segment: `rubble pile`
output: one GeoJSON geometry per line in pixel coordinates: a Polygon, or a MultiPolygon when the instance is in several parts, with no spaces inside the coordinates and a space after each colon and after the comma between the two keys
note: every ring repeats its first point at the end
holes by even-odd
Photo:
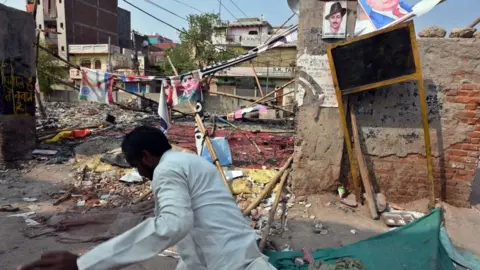
{"type": "Polygon", "coordinates": [[[133,128],[141,123],[158,121],[159,117],[155,114],[135,111],[122,108],[118,106],[91,102],[74,103],[58,102],[47,102],[45,105],[47,115],[47,119],[42,119],[37,109],[37,131],[43,131],[55,129],[61,129],[75,127],[81,127],[100,126],[105,123],[108,115],[115,117],[116,128],[127,127],[133,128]]]}
{"type": "Polygon", "coordinates": [[[89,208],[96,207],[122,207],[131,204],[133,200],[147,193],[151,190],[150,183],[147,181],[128,184],[120,181],[120,178],[130,170],[117,168],[103,172],[88,169],[88,167],[83,167],[85,168],[77,169],[74,173],[74,177],[77,181],[71,196],[73,201],[77,207],[89,208]]]}

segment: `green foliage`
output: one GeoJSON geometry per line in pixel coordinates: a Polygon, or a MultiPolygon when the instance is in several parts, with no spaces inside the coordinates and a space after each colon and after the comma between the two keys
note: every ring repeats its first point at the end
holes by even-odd
{"type": "MultiPolygon", "coordinates": [[[[220,20],[218,14],[210,13],[204,13],[202,14],[192,14],[187,17],[189,28],[188,29],[183,29],[184,32],[179,35],[181,43],[178,47],[168,49],[166,53],[171,59],[179,74],[185,73],[203,67],[238,56],[240,54],[238,50],[227,48],[223,48],[213,45],[211,41],[214,31],[214,25],[220,24],[220,20]]],[[[166,73],[166,75],[173,75],[174,73],[167,60],[162,64],[162,68],[166,73]]]]}
{"type": "MultiPolygon", "coordinates": [[[[58,60],[50,54],[40,49],[38,50],[39,56],[38,54],[37,71],[40,91],[47,92],[52,90],[52,86],[59,82],[53,78],[57,78],[65,81],[68,76],[68,71],[64,64],[58,60]]],[[[44,48],[48,45],[40,43],[44,48]]]]}

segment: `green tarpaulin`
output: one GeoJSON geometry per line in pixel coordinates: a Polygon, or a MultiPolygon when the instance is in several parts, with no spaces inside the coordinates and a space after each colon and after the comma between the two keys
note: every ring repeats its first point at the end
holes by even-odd
{"type": "MultiPolygon", "coordinates": [[[[337,249],[319,249],[313,252],[314,259],[324,261],[330,264],[334,264],[338,259],[347,257],[361,260],[367,270],[383,270],[387,269],[392,270],[414,270],[455,269],[451,259],[450,259],[440,241],[441,215],[441,209],[437,208],[427,215],[401,228],[337,249]]],[[[293,270],[308,269],[308,263],[298,268],[295,264],[294,260],[299,257],[303,257],[303,253],[295,251],[281,252],[268,252],[267,250],[266,255],[270,257],[270,263],[279,270],[293,270]]]]}

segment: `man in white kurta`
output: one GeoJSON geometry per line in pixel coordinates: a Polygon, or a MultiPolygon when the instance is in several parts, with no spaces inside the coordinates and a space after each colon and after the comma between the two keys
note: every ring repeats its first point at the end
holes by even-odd
{"type": "Polygon", "coordinates": [[[126,136],[122,148],[130,164],[138,169],[141,174],[152,179],[152,188],[155,200],[155,217],[149,218],[130,230],[98,246],[80,257],[64,252],[45,254],[40,260],[20,269],[25,270],[35,269],[98,270],[116,269],[152,258],[167,248],[176,245],[181,258],[177,267],[180,270],[218,270],[222,269],[229,270],[245,269],[254,270],[271,270],[275,268],[268,263],[268,259],[259,251],[256,241],[256,234],[249,226],[215,167],[203,158],[195,155],[171,150],[165,137],[161,132],[149,127],[139,127],[126,136]],[[77,262],[74,268],[73,259],[77,262]],[[154,172],[149,172],[152,166],[154,172]],[[47,267],[42,268],[42,263],[47,267]]]}

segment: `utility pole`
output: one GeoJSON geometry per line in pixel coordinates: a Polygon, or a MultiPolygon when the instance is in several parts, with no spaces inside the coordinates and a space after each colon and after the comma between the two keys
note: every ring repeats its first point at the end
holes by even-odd
{"type": "Polygon", "coordinates": [[[111,72],[112,71],[111,62],[111,38],[109,35],[108,42],[108,53],[107,68],[107,72],[111,72]]]}
{"type": "Polygon", "coordinates": [[[219,18],[221,22],[221,10],[222,0],[219,0],[219,18]]]}

